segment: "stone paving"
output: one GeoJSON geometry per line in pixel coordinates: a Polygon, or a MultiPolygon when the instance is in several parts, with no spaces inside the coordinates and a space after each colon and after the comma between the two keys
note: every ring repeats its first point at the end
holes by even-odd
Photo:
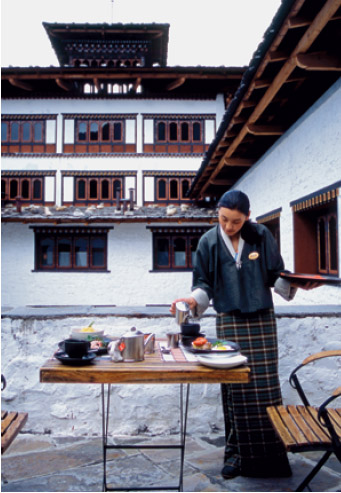
{"type": "MultiPolygon", "coordinates": [[[[71,438],[20,434],[2,458],[2,492],[93,492],[102,491],[102,462],[101,439],[97,437],[71,438]]],[[[223,453],[223,438],[216,435],[205,437],[188,436],[186,443],[184,478],[184,491],[189,492],[275,492],[294,491],[299,483],[312,468],[316,458],[315,454],[296,455],[290,454],[289,458],[293,471],[293,477],[280,479],[276,478],[265,479],[240,477],[227,481],[220,476],[223,453]]],[[[138,487],[159,488],[163,485],[176,486],[178,481],[179,450],[116,449],[108,452],[108,483],[113,487],[122,488],[128,485],[133,489],[138,487]]],[[[312,491],[341,491],[341,467],[336,459],[330,458],[326,465],[310,486],[312,491]]],[[[118,443],[143,444],[178,443],[178,436],[153,437],[138,436],[120,438],[118,443]]]]}

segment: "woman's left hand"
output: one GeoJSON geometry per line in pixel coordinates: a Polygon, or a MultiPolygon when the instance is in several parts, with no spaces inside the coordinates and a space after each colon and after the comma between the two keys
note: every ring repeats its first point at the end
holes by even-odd
{"type": "Polygon", "coordinates": [[[307,282],[301,281],[299,281],[301,282],[297,282],[291,283],[291,287],[298,288],[306,290],[309,290],[314,289],[322,285],[323,284],[311,281],[305,281],[307,282]]]}

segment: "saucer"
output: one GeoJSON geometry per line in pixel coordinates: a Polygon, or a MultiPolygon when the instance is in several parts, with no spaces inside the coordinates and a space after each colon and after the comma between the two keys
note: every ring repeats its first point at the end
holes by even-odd
{"type": "Polygon", "coordinates": [[[82,357],[83,358],[72,358],[67,354],[63,351],[57,351],[54,356],[60,361],[65,364],[78,366],[91,364],[90,363],[96,358],[96,354],[90,352],[82,357]]]}

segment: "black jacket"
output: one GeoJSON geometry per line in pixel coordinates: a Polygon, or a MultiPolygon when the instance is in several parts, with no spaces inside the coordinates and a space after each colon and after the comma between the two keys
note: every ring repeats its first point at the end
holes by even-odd
{"type": "Polygon", "coordinates": [[[196,253],[193,274],[193,289],[202,288],[213,301],[213,306],[218,313],[238,310],[243,313],[250,313],[273,307],[272,295],[270,289],[274,284],[280,273],[285,267],[274,238],[269,230],[264,225],[252,224],[253,234],[244,237],[245,242],[241,258],[241,268],[237,269],[234,259],[228,250],[221,235],[219,224],[201,236],[196,253]]]}

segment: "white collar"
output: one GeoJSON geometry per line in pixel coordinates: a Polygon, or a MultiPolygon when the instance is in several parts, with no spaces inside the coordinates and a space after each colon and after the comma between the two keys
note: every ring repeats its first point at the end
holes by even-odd
{"type": "Polygon", "coordinates": [[[228,235],[224,232],[223,228],[219,224],[221,234],[225,244],[230,253],[234,259],[235,260],[237,269],[240,269],[242,264],[241,261],[241,256],[242,252],[245,242],[241,236],[241,234],[239,238],[238,248],[238,252],[236,252],[228,235]]]}

